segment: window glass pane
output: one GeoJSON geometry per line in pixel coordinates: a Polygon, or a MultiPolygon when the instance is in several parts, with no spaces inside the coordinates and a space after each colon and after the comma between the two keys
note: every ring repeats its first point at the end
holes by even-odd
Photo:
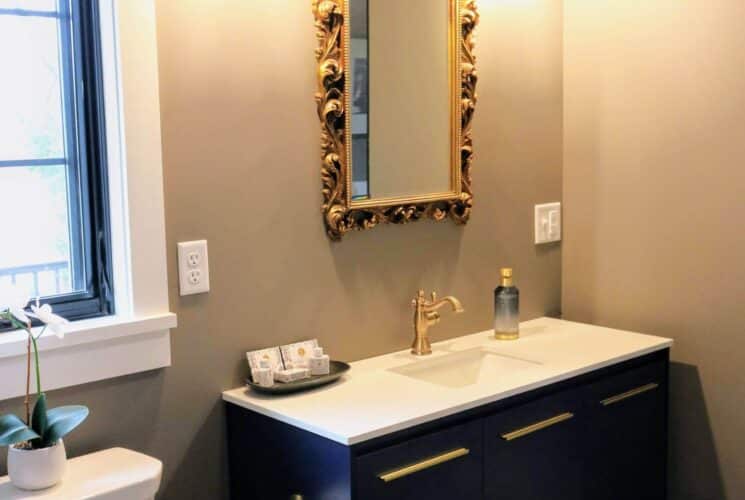
{"type": "Polygon", "coordinates": [[[56,11],[57,7],[56,8],[57,0],[0,0],[0,9],[17,9],[47,11],[56,11]]]}
{"type": "Polygon", "coordinates": [[[0,243],[0,282],[14,280],[32,296],[46,296],[74,292],[71,277],[70,225],[68,219],[68,206],[66,170],[64,165],[37,167],[0,167],[0,187],[12,186],[12,189],[3,189],[0,198],[0,212],[3,216],[3,234],[13,236],[12,241],[0,243]]]}
{"type": "MultiPolygon", "coordinates": [[[[109,269],[107,213],[104,185],[106,176],[105,153],[87,149],[86,139],[99,139],[98,119],[104,108],[99,91],[101,83],[96,73],[82,70],[97,61],[96,45],[87,43],[99,30],[94,0],[0,0],[0,219],[3,229],[0,239],[0,284],[16,283],[32,297],[38,296],[48,301],[68,319],[90,318],[111,313],[113,309],[107,273],[109,269]],[[83,86],[94,90],[86,96],[83,86]],[[93,117],[89,125],[85,116],[93,117]]],[[[8,326],[0,323],[0,331],[8,326]]]]}
{"type": "MultiPolygon", "coordinates": [[[[0,18],[0,101],[0,161],[48,158],[64,158],[64,134],[61,89],[58,19],[54,17],[22,16],[2,14],[0,18]]],[[[0,0],[0,7],[6,5],[27,2],[11,2],[0,0]]],[[[35,4],[44,2],[29,2],[35,4]]]]}

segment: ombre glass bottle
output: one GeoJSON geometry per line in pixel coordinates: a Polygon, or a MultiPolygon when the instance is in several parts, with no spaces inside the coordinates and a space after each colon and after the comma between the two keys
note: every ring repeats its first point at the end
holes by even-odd
{"type": "Polygon", "coordinates": [[[495,338],[499,340],[514,340],[519,338],[519,290],[513,285],[513,273],[511,268],[503,268],[501,271],[501,284],[494,290],[494,324],[495,338]]]}

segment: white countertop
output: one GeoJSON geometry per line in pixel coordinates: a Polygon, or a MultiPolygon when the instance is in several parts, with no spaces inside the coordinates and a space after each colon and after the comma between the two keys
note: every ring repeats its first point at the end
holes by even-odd
{"type": "Polygon", "coordinates": [[[339,382],[312,391],[283,396],[265,396],[243,387],[223,392],[224,400],[347,445],[351,445],[486,404],[627,360],[670,347],[674,341],[670,339],[548,318],[541,318],[521,323],[521,339],[514,341],[495,341],[490,330],[433,344],[433,355],[420,357],[412,355],[406,350],[351,363],[352,369],[339,382]],[[474,375],[473,383],[460,387],[447,387],[390,371],[427,362],[462,351],[473,352],[476,348],[496,354],[504,367],[494,376],[474,375]]]}

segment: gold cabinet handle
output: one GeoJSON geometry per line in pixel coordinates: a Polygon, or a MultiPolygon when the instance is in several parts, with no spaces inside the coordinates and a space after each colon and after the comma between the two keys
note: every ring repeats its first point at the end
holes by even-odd
{"type": "Polygon", "coordinates": [[[510,432],[502,435],[501,436],[503,440],[510,441],[520,438],[538,431],[552,426],[570,419],[574,417],[574,413],[567,412],[556,416],[510,432]]]}
{"type": "Polygon", "coordinates": [[[608,406],[633,397],[652,390],[657,389],[660,385],[657,383],[650,383],[645,385],[625,392],[602,400],[601,403],[604,406],[608,406]]]}
{"type": "Polygon", "coordinates": [[[466,448],[459,448],[405,467],[377,476],[382,480],[387,483],[415,473],[455,459],[468,455],[471,451],[466,448]]]}

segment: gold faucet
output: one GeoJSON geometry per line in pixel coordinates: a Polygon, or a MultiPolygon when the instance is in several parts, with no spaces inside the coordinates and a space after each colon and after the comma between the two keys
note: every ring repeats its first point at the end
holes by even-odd
{"type": "Polygon", "coordinates": [[[450,304],[454,312],[459,313],[463,312],[464,310],[459,300],[452,296],[444,297],[438,301],[435,291],[431,295],[431,302],[428,302],[425,296],[424,290],[419,290],[417,296],[412,302],[415,309],[414,318],[415,339],[410,353],[417,355],[423,355],[432,354],[431,345],[427,333],[428,328],[433,325],[438,323],[441,317],[437,310],[446,304],[450,304]]]}

